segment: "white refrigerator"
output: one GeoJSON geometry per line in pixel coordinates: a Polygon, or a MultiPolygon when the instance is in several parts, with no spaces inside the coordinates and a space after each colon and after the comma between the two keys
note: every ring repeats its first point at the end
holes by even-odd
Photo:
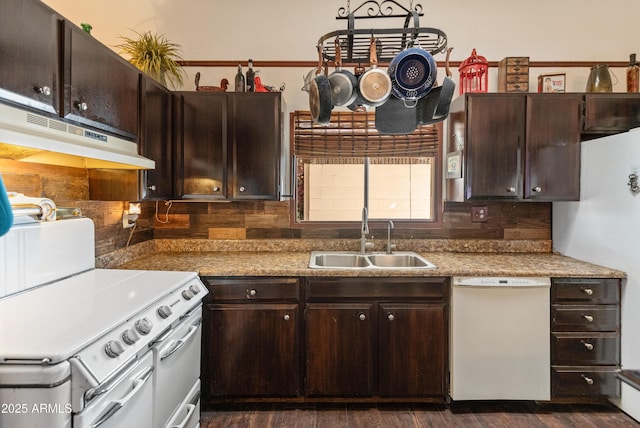
{"type": "MultiPolygon", "coordinates": [[[[640,174],[640,127],[629,132],[601,138],[582,143],[581,177],[581,200],[574,202],[553,202],[552,233],[554,251],[564,255],[624,271],[628,276],[622,285],[621,336],[621,361],[623,369],[640,370],[640,193],[634,193],[628,184],[632,173],[640,174]]],[[[640,422],[640,392],[623,382],[620,399],[611,400],[625,412],[640,422]]]]}

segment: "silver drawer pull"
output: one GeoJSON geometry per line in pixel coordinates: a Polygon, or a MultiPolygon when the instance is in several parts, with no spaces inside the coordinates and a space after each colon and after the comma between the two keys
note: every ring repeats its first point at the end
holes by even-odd
{"type": "Polygon", "coordinates": [[[387,317],[389,321],[393,321],[395,318],[396,317],[392,314],[388,314],[388,316],[387,317]]]}
{"type": "Polygon", "coordinates": [[[594,349],[594,345],[588,342],[584,342],[584,341],[582,342],[587,351],[592,351],[594,349]]]}
{"type": "Polygon", "coordinates": [[[583,313],[582,317],[588,322],[592,322],[594,321],[594,317],[591,315],[584,315],[583,313]]]}
{"type": "Polygon", "coordinates": [[[248,298],[251,298],[256,296],[257,295],[257,291],[254,289],[250,289],[252,290],[247,290],[245,295],[247,299],[248,298]]]}
{"type": "Polygon", "coordinates": [[[362,321],[366,320],[366,315],[362,313],[359,314],[359,319],[362,321]]]}
{"type": "Polygon", "coordinates": [[[586,295],[590,296],[593,295],[593,290],[590,288],[583,288],[581,289],[586,295]]]}
{"type": "Polygon", "coordinates": [[[585,381],[588,385],[593,385],[594,381],[593,379],[588,377],[584,375],[581,375],[581,376],[585,381]]]}
{"type": "Polygon", "coordinates": [[[284,321],[288,321],[290,320],[290,316],[289,314],[285,314],[283,317],[284,321]]]}

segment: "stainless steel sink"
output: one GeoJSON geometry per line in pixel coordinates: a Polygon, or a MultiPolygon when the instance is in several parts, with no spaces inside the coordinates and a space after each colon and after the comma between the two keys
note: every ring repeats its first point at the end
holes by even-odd
{"type": "Polygon", "coordinates": [[[381,253],[368,253],[364,254],[357,252],[329,251],[313,251],[310,258],[309,267],[314,268],[337,269],[434,269],[438,267],[416,253],[412,252],[395,252],[391,254],[381,253]]]}

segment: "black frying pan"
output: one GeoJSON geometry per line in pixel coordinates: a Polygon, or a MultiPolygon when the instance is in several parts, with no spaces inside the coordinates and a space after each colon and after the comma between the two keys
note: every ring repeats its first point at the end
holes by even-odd
{"type": "Polygon", "coordinates": [[[309,82],[309,100],[311,116],[314,123],[321,125],[326,125],[330,122],[331,112],[333,106],[331,98],[332,94],[331,85],[327,76],[323,71],[322,62],[322,55],[321,46],[318,46],[319,62],[316,72],[316,76],[309,82]]]}

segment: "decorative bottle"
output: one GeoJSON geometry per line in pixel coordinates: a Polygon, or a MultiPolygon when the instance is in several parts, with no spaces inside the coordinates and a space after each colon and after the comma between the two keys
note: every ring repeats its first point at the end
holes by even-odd
{"type": "Polygon", "coordinates": [[[247,92],[254,92],[255,90],[255,73],[253,69],[253,63],[252,59],[248,59],[248,69],[246,73],[246,88],[247,92]]]}
{"type": "Polygon", "coordinates": [[[239,64],[237,73],[235,77],[235,92],[244,92],[245,90],[245,79],[242,71],[241,64],[239,64]]]}
{"type": "Polygon", "coordinates": [[[626,72],[627,84],[627,92],[631,92],[635,93],[639,92],[640,80],[640,66],[636,60],[636,54],[630,54],[630,58],[629,65],[626,72]]]}

